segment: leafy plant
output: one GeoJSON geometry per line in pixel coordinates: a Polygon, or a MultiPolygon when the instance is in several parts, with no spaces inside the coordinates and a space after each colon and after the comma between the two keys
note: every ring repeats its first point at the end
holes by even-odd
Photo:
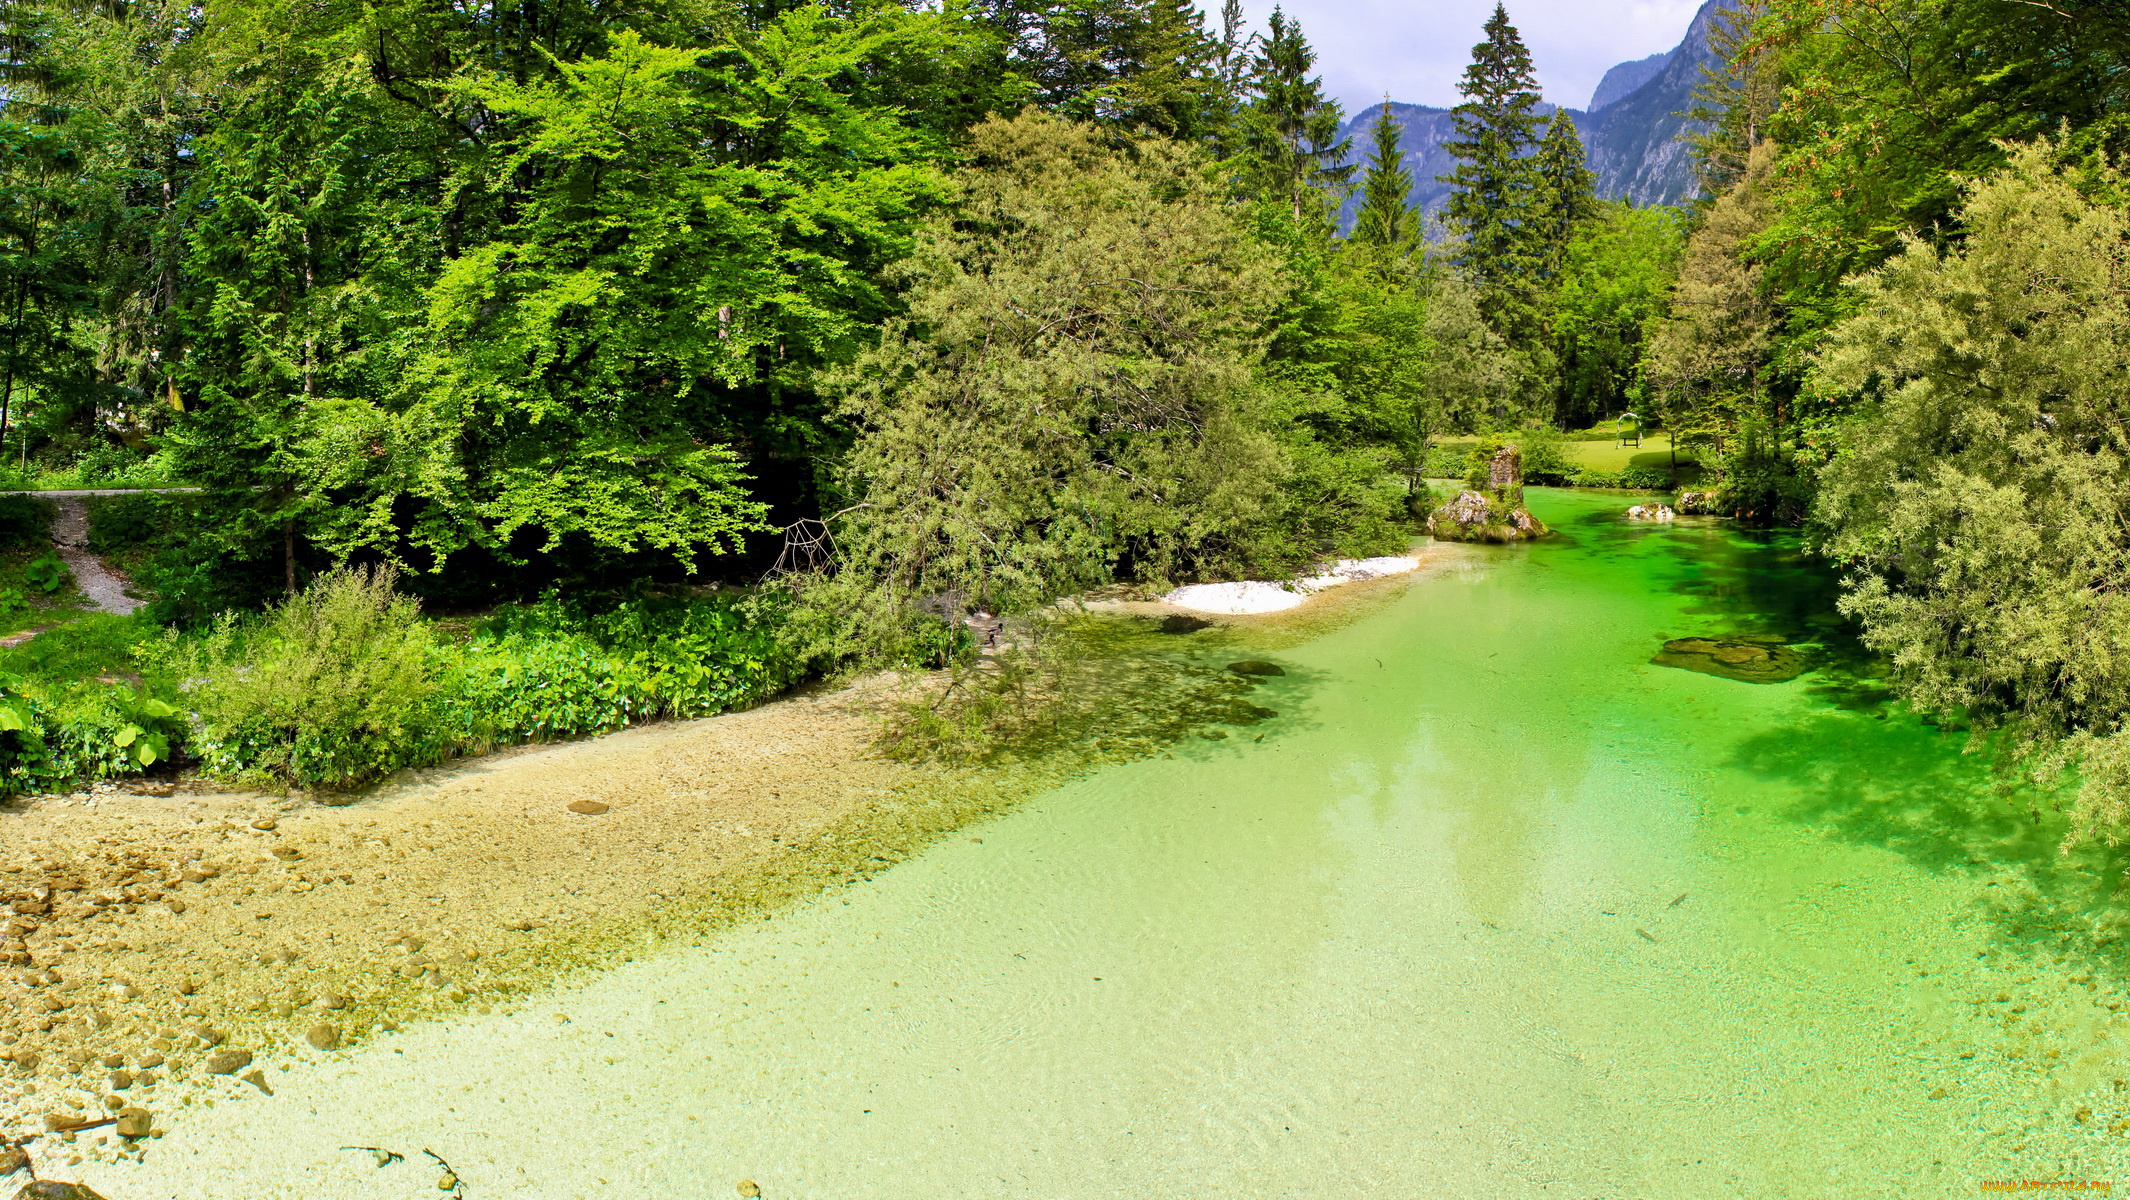
{"type": "Polygon", "coordinates": [[[194,749],[211,772],[232,777],[327,788],[355,787],[409,763],[436,683],[430,660],[434,634],[418,617],[414,602],[394,593],[394,571],[345,568],[323,575],[309,587],[253,622],[225,616],[203,640],[191,646],[169,641],[199,722],[194,749]]]}
{"type": "Polygon", "coordinates": [[[70,567],[54,552],[49,552],[35,559],[24,570],[24,577],[31,584],[47,594],[58,593],[71,579],[70,567]]]}
{"type": "Polygon", "coordinates": [[[132,718],[113,735],[110,743],[127,759],[144,769],[170,757],[173,737],[179,732],[168,725],[180,716],[178,709],[166,702],[140,693],[125,692],[121,701],[123,714],[132,718]]]}

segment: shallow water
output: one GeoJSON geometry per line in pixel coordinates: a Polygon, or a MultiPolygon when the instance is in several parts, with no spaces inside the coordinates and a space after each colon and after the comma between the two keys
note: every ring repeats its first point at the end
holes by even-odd
{"type": "Polygon", "coordinates": [[[1562,535],[1530,548],[1486,548],[1317,638],[1263,653],[1288,669],[1258,694],[1283,716],[1232,738],[1091,774],[876,878],[700,947],[658,952],[518,1011],[411,1030],[281,1077],[278,1095],[185,1110],[145,1166],[84,1166],[115,1200],[161,1195],[362,1197],[437,1194],[424,1147],[450,1159],[472,1198],[729,1196],[748,1177],[769,1197],[1902,1196],[1971,1193],[1986,1179],[2127,1179],[2121,962],[2092,863],[2052,856],[2058,830],[1996,797],[1958,741],[1885,706],[1835,637],[1829,580],[1787,544],[1704,523],[1626,525],[1619,495],[1534,492],[1533,508],[1562,535]],[[1774,635],[1806,647],[1821,668],[1785,684],[1755,685],[1647,663],[1668,637],[1774,635]],[[412,1160],[381,1169],[346,1145],[392,1146],[412,1160]]]}

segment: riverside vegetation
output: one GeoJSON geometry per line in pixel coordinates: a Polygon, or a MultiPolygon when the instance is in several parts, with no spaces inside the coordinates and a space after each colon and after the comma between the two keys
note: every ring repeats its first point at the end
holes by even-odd
{"type": "Polygon", "coordinates": [[[2106,393],[2115,356],[2062,313],[2115,311],[2124,28],[2117,15],[1968,0],[1857,8],[1762,0],[1717,15],[1692,146],[1705,195],[1676,210],[1598,200],[1572,123],[1543,115],[1531,59],[1504,9],[1489,17],[1462,83],[1448,208],[1415,214],[1389,108],[1350,146],[1301,28],[1278,12],[1262,31],[1174,0],[956,8],[732,2],[518,13],[257,3],[13,4],[1,19],[0,438],[24,479],[187,483],[197,494],[99,505],[90,539],[153,599],[145,623],[89,622],[15,653],[2,780],[20,790],[184,761],[222,777],[337,788],[484,748],[747,704],[801,679],[878,666],[969,666],[981,657],[959,616],[1035,621],[1061,595],[1295,572],[1328,557],[1397,551],[1442,499],[1429,489],[1514,442],[1532,482],[1696,489],[1699,509],[1810,528],[1819,551],[1852,573],[1852,611],[1912,701],[1987,738],[2037,778],[2085,769],[2087,834],[2111,839],[2123,824],[2119,681],[2107,610],[2121,421],[2074,398],[2106,393]],[[1602,468],[1563,439],[1631,407],[1662,426],[1673,450],[1602,468]],[[2012,661],[1992,648],[2071,626],[2099,631],[2012,661]],[[374,619],[305,586],[365,577],[374,619]],[[2070,241],[1996,214],[2046,211],[2070,241]],[[1973,554],[1924,552],[1936,521],[1973,554]],[[1349,191],[1362,199],[1350,229],[1330,216],[1349,191]],[[382,598],[380,578],[436,618],[382,598]],[[2019,282],[2060,258],[2041,293],[2019,282]]]}
{"type": "Polygon", "coordinates": [[[97,502],[89,542],[151,602],[138,617],[73,616],[32,502],[0,503],[0,613],[48,629],[0,654],[0,789],[30,794],[172,772],[338,798],[409,767],[751,705],[804,681],[902,669],[925,680],[888,707],[888,749],[962,764],[1103,750],[1138,755],[1259,716],[1247,679],[1162,658],[1158,641],[1061,617],[1060,599],[1205,580],[1290,577],[1327,558],[1400,552],[1444,498],[1433,490],[1516,446],[1533,482],[1657,488],[1688,482],[1667,463],[1592,467],[1568,438],[1635,408],[1692,459],[1701,506],[1745,522],[1796,526],[1845,577],[1843,609],[1906,702],[1991,752],[2011,793],[2076,785],[2075,842],[2130,837],[2130,631],[2119,599],[2130,426],[2110,398],[2122,394],[2129,27],[2112,9],[1981,0],[1752,0],[1719,17],[1693,141],[1704,197],[1674,210],[1597,199],[1572,122],[1547,116],[1521,34],[1497,7],[1462,82],[1449,207],[1416,214],[1388,105],[1362,148],[1345,143],[1304,32],[1281,12],[1253,33],[1232,0],[1214,22],[1184,0],[949,5],[712,0],[586,7],[25,2],[0,9],[0,444],[21,482],[182,484],[199,490],[97,502]],[[1145,684],[1147,704],[1124,712],[1102,698],[1109,667],[1145,684]],[[1355,224],[1335,225],[1336,202],[1359,191],[1355,224]]]}

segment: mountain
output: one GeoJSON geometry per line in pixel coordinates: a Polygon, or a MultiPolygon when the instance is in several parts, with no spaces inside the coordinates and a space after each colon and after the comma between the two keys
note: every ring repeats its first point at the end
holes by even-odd
{"type": "Polygon", "coordinates": [[[1578,116],[1577,127],[1601,196],[1629,200],[1638,205],[1678,203],[1699,193],[1686,137],[1701,127],[1680,115],[1693,105],[1693,91],[1702,83],[1702,67],[1718,65],[1707,39],[1714,14],[1734,7],[1733,0],[1707,0],[1694,18],[1683,40],[1644,82],[1601,108],[1593,95],[1593,113],[1578,116]]]}
{"type": "Polygon", "coordinates": [[[1671,56],[1671,52],[1661,52],[1639,60],[1619,64],[1609,69],[1596,87],[1587,110],[1594,114],[1639,88],[1660,70],[1671,56]]]}
{"type": "MultiPolygon", "coordinates": [[[[1706,0],[1680,44],[1670,51],[1612,67],[1599,82],[1588,110],[1567,110],[1583,141],[1600,197],[1628,200],[1639,205],[1679,203],[1698,193],[1688,145],[1681,138],[1699,128],[1680,115],[1690,107],[1704,67],[1717,61],[1708,46],[1709,24],[1715,13],[1735,7],[1735,0],[1706,0]]],[[[1410,203],[1433,217],[1446,201],[1450,188],[1436,178],[1454,171],[1456,163],[1442,145],[1455,136],[1451,112],[1444,108],[1389,102],[1391,113],[1401,126],[1402,163],[1415,179],[1410,203]]],[[[1341,130],[1353,139],[1355,160],[1366,159],[1371,127],[1384,105],[1377,104],[1358,111],[1341,130]]],[[[1340,226],[1348,228],[1361,203],[1357,193],[1341,205],[1340,226]]],[[[1541,103],[1535,111],[1549,117],[1554,106],[1541,103]]]]}

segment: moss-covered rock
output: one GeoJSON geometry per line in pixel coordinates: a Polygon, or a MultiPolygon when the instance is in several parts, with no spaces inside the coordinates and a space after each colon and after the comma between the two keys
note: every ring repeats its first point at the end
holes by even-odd
{"type": "Polygon", "coordinates": [[[1803,654],[1778,642],[1697,638],[1682,638],[1667,641],[1661,651],[1650,660],[1652,664],[1700,672],[1749,683],[1778,683],[1792,679],[1810,669],[1810,662],[1803,654]]]}
{"type": "Polygon", "coordinates": [[[1438,540],[1503,543],[1537,538],[1547,533],[1547,528],[1526,510],[1503,499],[1475,490],[1467,489],[1461,491],[1448,503],[1433,511],[1428,520],[1428,532],[1438,540]]]}

